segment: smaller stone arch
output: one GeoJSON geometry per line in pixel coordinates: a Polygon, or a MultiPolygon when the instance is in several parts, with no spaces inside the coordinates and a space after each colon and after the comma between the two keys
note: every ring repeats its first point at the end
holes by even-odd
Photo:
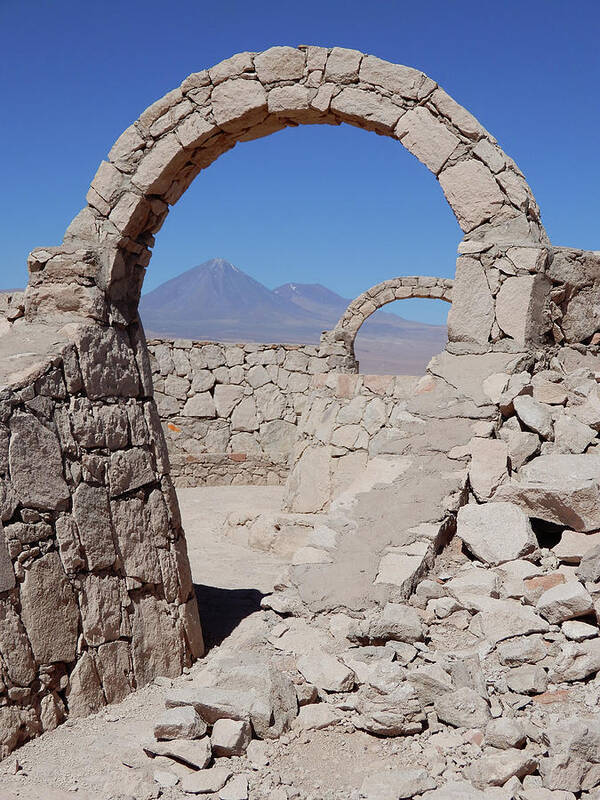
{"type": "Polygon", "coordinates": [[[357,373],[359,366],[354,353],[354,343],[359,330],[369,316],[382,307],[396,300],[414,298],[437,299],[451,303],[454,280],[429,276],[399,276],[382,282],[367,290],[352,301],[334,328],[323,333],[321,339],[321,352],[329,356],[332,364],[340,371],[357,373]]]}

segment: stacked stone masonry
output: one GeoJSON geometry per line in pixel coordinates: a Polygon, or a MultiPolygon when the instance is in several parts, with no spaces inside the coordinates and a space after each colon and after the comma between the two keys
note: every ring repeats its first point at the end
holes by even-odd
{"type": "Polygon", "coordinates": [[[25,740],[57,726],[67,716],[84,716],[118,700],[159,675],[175,676],[203,652],[202,636],[185,543],[157,411],[153,401],[149,367],[140,340],[132,342],[126,330],[93,326],[73,331],[75,341],[50,360],[43,361],[15,376],[0,390],[0,512],[3,528],[0,544],[0,759],[25,740]]]}
{"type": "Polygon", "coordinates": [[[318,347],[305,345],[238,344],[178,340],[150,340],[149,347],[155,397],[169,451],[172,478],[177,486],[236,483],[277,484],[285,482],[289,469],[289,460],[297,434],[297,424],[304,407],[312,376],[330,371],[328,357],[320,356],[318,347]]]}

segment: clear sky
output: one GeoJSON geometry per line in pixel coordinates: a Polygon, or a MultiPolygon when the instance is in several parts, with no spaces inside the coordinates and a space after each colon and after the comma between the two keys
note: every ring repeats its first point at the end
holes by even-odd
{"type": "MultiPolygon", "coordinates": [[[[351,47],[422,69],[478,117],[525,173],[540,205],[552,243],[600,250],[599,202],[600,56],[600,3],[596,0],[422,0],[418,3],[387,0],[317,0],[208,3],[197,0],[0,0],[1,173],[2,177],[0,288],[26,285],[26,256],[33,247],[60,243],[66,226],[84,203],[85,193],[98,165],[120,133],[154,100],[179,84],[184,77],[242,50],[259,51],[276,44],[311,44],[351,47]]],[[[354,296],[376,282],[395,275],[420,273],[452,276],[460,231],[434,177],[395,141],[349,127],[301,126],[235,148],[202,173],[172,211],[159,235],[145,285],[145,290],[213,256],[222,256],[271,288],[288,281],[322,283],[346,296],[354,296]]],[[[432,322],[444,321],[442,304],[417,301],[398,310],[402,315],[432,322]]]]}

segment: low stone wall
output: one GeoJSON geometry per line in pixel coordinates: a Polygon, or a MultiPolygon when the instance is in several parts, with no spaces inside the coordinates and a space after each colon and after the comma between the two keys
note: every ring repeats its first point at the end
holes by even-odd
{"type": "Polygon", "coordinates": [[[72,342],[66,341],[61,330],[47,325],[31,326],[20,321],[0,339],[0,520],[0,638],[0,759],[25,740],[56,727],[67,716],[84,716],[122,698],[159,675],[176,676],[203,652],[202,634],[176,498],[169,475],[168,458],[154,401],[148,361],[139,328],[71,327],[72,342]]]}
{"type": "Polygon", "coordinates": [[[205,484],[277,484],[285,482],[289,469],[289,460],[297,434],[297,424],[304,407],[312,376],[329,372],[333,368],[330,357],[322,354],[316,346],[285,344],[235,344],[181,340],[153,339],[148,342],[156,401],[168,446],[172,475],[177,486],[205,484]]]}

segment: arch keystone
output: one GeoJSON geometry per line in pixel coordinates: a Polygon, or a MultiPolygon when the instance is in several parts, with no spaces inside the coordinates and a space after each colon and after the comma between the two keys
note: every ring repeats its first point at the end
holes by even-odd
{"type": "Polygon", "coordinates": [[[270,84],[281,81],[294,81],[302,78],[306,64],[306,54],[301,50],[287,46],[275,46],[255,56],[254,65],[258,79],[264,84],[270,84]]]}

